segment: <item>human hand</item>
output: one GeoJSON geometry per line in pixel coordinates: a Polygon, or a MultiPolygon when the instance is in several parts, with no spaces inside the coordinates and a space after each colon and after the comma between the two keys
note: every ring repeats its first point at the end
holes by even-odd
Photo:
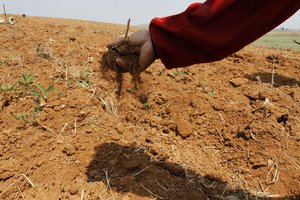
{"type": "MultiPolygon", "coordinates": [[[[128,38],[127,39],[130,45],[141,48],[140,49],[139,62],[139,68],[140,66],[139,72],[141,72],[145,70],[155,61],[156,57],[154,52],[153,45],[151,39],[150,32],[147,30],[140,30],[135,32],[131,33],[128,34],[128,38]]],[[[124,39],[124,35],[119,37],[115,38],[106,46],[110,49],[113,47],[122,43],[124,39]]],[[[116,58],[116,60],[115,60],[119,67],[121,67],[125,72],[127,68],[128,70],[128,67],[124,60],[120,58],[116,58]]]]}

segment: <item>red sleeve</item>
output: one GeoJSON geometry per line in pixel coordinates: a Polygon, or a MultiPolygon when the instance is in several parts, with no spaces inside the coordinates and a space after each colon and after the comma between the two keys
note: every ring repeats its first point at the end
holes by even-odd
{"type": "Polygon", "coordinates": [[[300,7],[300,0],[211,0],[207,0],[204,4],[196,3],[189,6],[186,11],[180,14],[163,18],[155,18],[152,20],[149,28],[156,53],[163,63],[168,69],[187,66],[193,64],[217,61],[237,51],[257,39],[277,26],[296,12],[300,7]]]}

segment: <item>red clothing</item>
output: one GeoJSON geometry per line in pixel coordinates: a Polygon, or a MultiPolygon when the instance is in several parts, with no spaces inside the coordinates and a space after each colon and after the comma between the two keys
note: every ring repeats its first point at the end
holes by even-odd
{"type": "Polygon", "coordinates": [[[176,15],[163,18],[155,18],[152,20],[149,28],[151,35],[154,48],[158,56],[168,69],[187,66],[193,64],[217,61],[239,50],[268,32],[273,29],[292,15],[300,8],[300,0],[208,0],[203,3],[196,3],[189,6],[183,13],[176,15]]]}

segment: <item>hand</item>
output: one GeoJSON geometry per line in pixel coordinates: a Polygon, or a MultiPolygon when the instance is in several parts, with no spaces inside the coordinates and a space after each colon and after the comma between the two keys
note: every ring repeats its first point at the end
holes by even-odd
{"type": "MultiPolygon", "coordinates": [[[[140,47],[140,51],[139,62],[140,67],[139,71],[141,72],[145,70],[154,62],[156,58],[153,47],[151,39],[150,32],[147,30],[140,30],[135,32],[131,33],[128,34],[128,40],[131,45],[135,46],[140,47]]],[[[124,36],[119,37],[115,38],[107,45],[108,48],[112,48],[112,47],[120,44],[123,42],[124,36]]],[[[116,58],[116,62],[120,68],[126,69],[126,63],[120,58],[116,58]]]]}

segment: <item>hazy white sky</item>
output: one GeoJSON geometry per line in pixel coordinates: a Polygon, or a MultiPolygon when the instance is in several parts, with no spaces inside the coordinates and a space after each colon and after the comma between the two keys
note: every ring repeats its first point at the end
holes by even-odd
{"type": "MultiPolygon", "coordinates": [[[[41,16],[78,19],[124,24],[126,23],[128,18],[131,18],[132,24],[136,25],[149,23],[150,20],[155,17],[161,17],[179,13],[185,10],[189,4],[198,1],[188,0],[181,0],[176,2],[175,0],[126,0],[81,0],[0,0],[1,6],[1,13],[3,13],[2,8],[2,4],[4,3],[6,7],[7,13],[18,14],[26,14],[32,16],[41,16]]],[[[289,28],[300,29],[300,10],[295,15],[279,26],[289,28]]],[[[199,2],[205,2],[203,0],[199,2]]]]}

